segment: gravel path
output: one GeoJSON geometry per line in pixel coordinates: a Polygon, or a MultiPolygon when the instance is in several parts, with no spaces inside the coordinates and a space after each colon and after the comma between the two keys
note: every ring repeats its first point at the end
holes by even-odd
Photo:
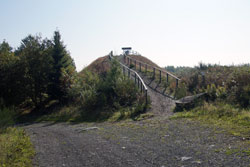
{"type": "Polygon", "coordinates": [[[74,125],[63,123],[56,124],[42,123],[28,125],[24,127],[30,136],[37,153],[34,162],[35,166],[39,166],[43,167],[48,166],[54,167],[69,166],[69,167],[84,166],[92,167],[99,166],[111,167],[128,166],[136,166],[140,167],[155,166],[165,167],[170,166],[233,166],[250,166],[250,157],[243,150],[249,149],[249,144],[239,138],[229,135],[217,128],[200,125],[196,122],[192,122],[185,120],[170,120],[167,118],[158,117],[142,121],[132,122],[106,123],[86,123],[74,125]],[[87,127],[93,127],[87,130],[87,127]]]}
{"type": "MultiPolygon", "coordinates": [[[[161,115],[168,116],[169,116],[173,114],[173,112],[172,112],[175,106],[175,102],[165,94],[165,89],[159,86],[159,84],[155,82],[155,80],[150,79],[145,75],[137,70],[136,70],[139,75],[140,75],[144,82],[147,86],[148,90],[148,95],[150,96],[151,104],[151,110],[148,112],[152,112],[155,114],[153,115],[163,116],[161,115]]],[[[119,61],[125,65],[126,65],[124,62],[123,56],[118,56],[120,57],[117,57],[119,61]]],[[[132,80],[134,80],[134,74],[132,73],[130,77],[131,77],[132,80]]],[[[126,74],[127,76],[127,72],[126,70],[126,74]]]]}
{"type": "Polygon", "coordinates": [[[166,95],[166,94],[160,92],[164,92],[158,87],[157,88],[157,84],[153,81],[142,74],[143,73],[138,72],[139,74],[142,78],[147,86],[148,90],[148,94],[150,98],[151,102],[151,110],[148,112],[152,112],[156,115],[160,116],[164,115],[165,116],[169,116],[173,115],[173,110],[175,106],[175,104],[174,100],[173,100],[167,96],[166,95]]]}

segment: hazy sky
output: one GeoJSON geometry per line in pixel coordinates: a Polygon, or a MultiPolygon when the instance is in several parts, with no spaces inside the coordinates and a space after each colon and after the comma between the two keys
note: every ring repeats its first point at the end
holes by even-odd
{"type": "Polygon", "coordinates": [[[5,39],[14,47],[19,46],[21,40],[29,34],[34,34],[41,33],[43,37],[51,38],[57,27],[60,30],[63,40],[75,61],[78,71],[99,57],[108,54],[112,49],[116,53],[121,53],[121,47],[130,46],[136,51],[149,58],[161,66],[171,65],[180,66],[191,66],[196,65],[201,61],[205,63],[235,64],[246,63],[250,63],[250,0],[0,0],[0,42],[5,39]]]}

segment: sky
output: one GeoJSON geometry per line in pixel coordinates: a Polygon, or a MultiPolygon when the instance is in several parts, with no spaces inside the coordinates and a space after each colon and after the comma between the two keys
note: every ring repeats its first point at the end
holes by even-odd
{"type": "Polygon", "coordinates": [[[121,47],[129,47],[150,59],[162,67],[169,65],[180,66],[191,66],[198,65],[199,62],[226,65],[250,63],[250,0],[35,0],[0,0],[0,43],[5,39],[12,47],[17,48],[25,37],[30,34],[34,35],[41,34],[44,39],[46,37],[51,39],[54,31],[58,29],[62,36],[63,41],[75,62],[78,71],[85,67],[97,58],[108,54],[112,50],[117,54],[122,53],[121,47]]]}

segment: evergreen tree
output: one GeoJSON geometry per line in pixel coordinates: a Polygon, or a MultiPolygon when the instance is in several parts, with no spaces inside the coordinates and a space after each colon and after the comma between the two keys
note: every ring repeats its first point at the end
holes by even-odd
{"type": "Polygon", "coordinates": [[[67,99],[67,89],[71,84],[71,80],[70,76],[72,76],[72,74],[76,72],[75,70],[75,66],[73,60],[70,56],[70,55],[67,51],[61,39],[61,36],[58,30],[54,32],[53,42],[52,57],[54,62],[53,63],[53,70],[51,74],[51,82],[52,84],[50,88],[50,94],[53,99],[57,99],[61,101],[63,101],[67,99]]]}
{"type": "Polygon", "coordinates": [[[20,46],[14,53],[7,42],[0,43],[0,101],[4,100],[7,105],[18,105],[23,104],[26,102],[32,102],[37,108],[49,100],[54,99],[62,101],[69,98],[69,91],[73,83],[74,77],[76,73],[74,63],[62,42],[60,33],[57,30],[54,34],[53,40],[44,40],[39,36],[34,36],[30,35],[23,39],[20,46]]]}
{"type": "Polygon", "coordinates": [[[47,99],[48,89],[50,82],[48,82],[49,78],[49,75],[53,65],[51,56],[49,51],[51,48],[48,41],[42,41],[40,36],[33,36],[29,35],[29,36],[23,39],[21,45],[15,53],[20,57],[20,62],[18,63],[19,73],[22,73],[18,78],[19,83],[21,84],[20,89],[20,93],[22,96],[26,95],[35,105],[37,107],[41,105],[47,99]]]}
{"type": "Polygon", "coordinates": [[[0,45],[0,69],[4,68],[4,66],[5,66],[11,63],[11,62],[14,58],[13,52],[12,51],[12,47],[4,40],[0,45]]]}
{"type": "Polygon", "coordinates": [[[12,92],[12,87],[15,82],[13,75],[14,70],[15,72],[15,67],[14,67],[17,60],[17,57],[15,57],[11,46],[4,40],[0,45],[0,99],[4,99],[3,100],[8,103],[13,100],[11,100],[13,95],[15,95],[13,91],[12,92]]]}

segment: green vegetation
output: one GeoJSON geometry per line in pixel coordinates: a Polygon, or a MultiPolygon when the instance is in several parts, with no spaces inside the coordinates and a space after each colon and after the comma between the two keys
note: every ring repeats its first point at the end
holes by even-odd
{"type": "Polygon", "coordinates": [[[5,107],[2,107],[2,110],[0,107],[0,166],[7,167],[9,166],[13,167],[26,166],[32,166],[32,159],[34,155],[34,149],[29,138],[25,133],[23,129],[11,127],[15,122],[16,115],[14,111],[14,109],[9,109],[5,107]]]}
{"type": "MultiPolygon", "coordinates": [[[[0,100],[6,107],[14,106],[21,111],[30,111],[39,117],[48,112],[57,112],[51,108],[57,105],[61,108],[70,104],[76,113],[72,115],[80,115],[81,119],[89,119],[93,120],[106,119],[114,113],[118,111],[122,113],[130,112],[131,118],[145,111],[147,107],[145,103],[145,97],[137,89],[132,81],[123,76],[119,65],[115,60],[110,67],[108,63],[106,70],[100,74],[97,72],[94,73],[86,69],[79,73],[76,72],[74,63],[62,41],[60,33],[55,30],[53,40],[43,39],[39,36],[34,36],[30,35],[23,39],[21,45],[14,51],[5,40],[0,45],[0,75],[1,80],[0,85],[0,100]]],[[[63,117],[65,118],[65,112],[62,112],[63,117]]],[[[19,115],[23,115],[20,111],[19,115]]]]}
{"type": "Polygon", "coordinates": [[[250,138],[250,110],[248,109],[241,109],[229,104],[227,104],[220,102],[216,102],[212,103],[205,103],[190,110],[182,112],[177,113],[171,118],[173,119],[182,118],[186,118],[194,120],[198,120],[204,123],[214,124],[224,128],[228,130],[231,134],[239,136],[242,136],[246,138],[250,138]]]}
{"type": "Polygon", "coordinates": [[[14,109],[9,109],[5,107],[1,107],[0,105],[0,128],[2,128],[2,129],[12,125],[15,123],[15,119],[16,113],[15,114],[14,109]]]}
{"type": "Polygon", "coordinates": [[[110,120],[117,120],[129,118],[133,118],[142,113],[146,111],[146,109],[150,105],[145,103],[145,96],[135,87],[134,82],[127,78],[126,76],[122,75],[121,69],[117,61],[112,61],[110,70],[108,70],[105,74],[99,75],[91,72],[86,69],[81,72],[81,77],[75,76],[74,82],[71,87],[69,91],[72,101],[75,105],[78,114],[72,114],[76,116],[74,120],[89,121],[101,121],[109,119],[110,120]]]}
{"type": "MultiPolygon", "coordinates": [[[[227,103],[236,105],[236,106],[245,108],[249,107],[250,103],[249,99],[250,99],[250,67],[249,65],[231,66],[226,66],[214,65],[208,64],[208,65],[200,63],[197,67],[193,68],[187,67],[179,67],[171,70],[178,76],[182,79],[181,81],[184,87],[183,88],[187,95],[192,95],[197,93],[206,92],[207,94],[207,101],[212,101],[221,100],[227,103]]],[[[166,67],[167,69],[170,67],[166,67]]]]}
{"type": "Polygon", "coordinates": [[[250,65],[231,66],[207,65],[200,63],[198,67],[192,68],[181,67],[172,69],[175,74],[181,76],[183,82],[185,86],[185,90],[187,95],[196,94],[196,93],[205,92],[205,96],[196,102],[194,102],[194,108],[184,109],[183,107],[184,112],[178,113],[172,118],[187,118],[195,120],[199,120],[205,123],[215,124],[226,129],[231,133],[235,135],[243,136],[245,138],[250,138],[250,69],[250,65]]]}
{"type": "Polygon", "coordinates": [[[2,131],[0,134],[0,166],[7,167],[33,166],[32,165],[32,159],[34,155],[34,150],[29,138],[22,129],[18,128],[6,128],[3,133],[2,131]]]}
{"type": "Polygon", "coordinates": [[[37,108],[41,107],[50,100],[57,100],[61,102],[67,98],[67,93],[65,89],[70,86],[71,80],[66,77],[75,72],[75,66],[60,38],[60,34],[57,30],[54,35],[53,40],[43,39],[39,36],[34,36],[30,35],[23,39],[21,45],[14,51],[5,40],[0,46],[0,76],[1,80],[0,85],[0,97],[4,102],[6,106],[12,106],[12,105],[24,107],[28,106],[32,106],[37,108]]]}
{"type": "Polygon", "coordinates": [[[79,122],[86,121],[116,121],[129,118],[135,118],[140,114],[146,111],[149,104],[145,105],[145,96],[137,89],[132,81],[123,76],[119,64],[113,60],[111,67],[109,60],[105,71],[101,73],[88,71],[87,68],[80,73],[76,73],[74,62],[62,41],[60,33],[55,30],[52,40],[43,39],[39,36],[35,36],[29,35],[23,39],[20,46],[14,50],[5,40],[0,45],[0,166],[32,166],[31,160],[34,154],[32,145],[28,137],[21,128],[13,128],[12,126],[17,123],[44,121],[55,121],[53,122],[64,121],[79,122]]]}

